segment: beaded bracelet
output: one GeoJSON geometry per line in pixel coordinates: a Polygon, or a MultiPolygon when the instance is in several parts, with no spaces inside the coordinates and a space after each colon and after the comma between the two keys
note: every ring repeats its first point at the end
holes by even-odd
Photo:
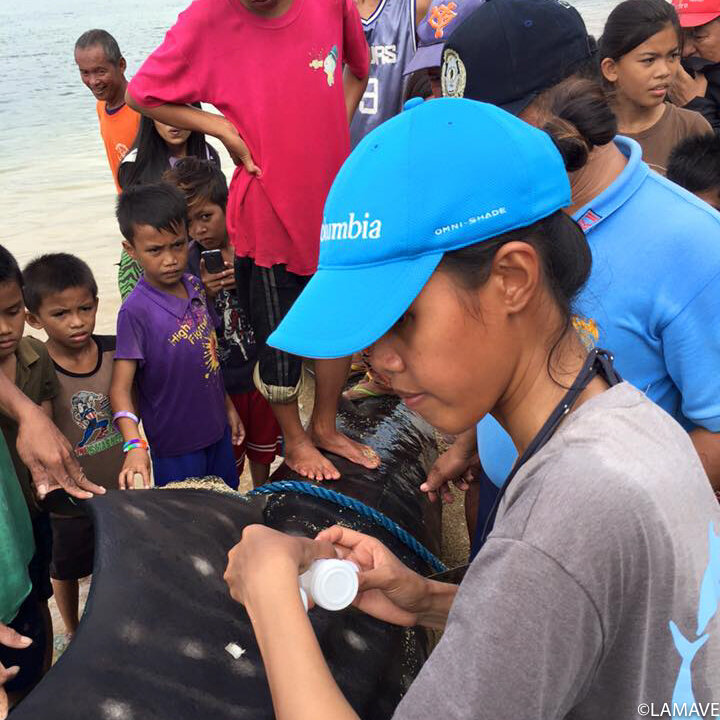
{"type": "Polygon", "coordinates": [[[142,449],[147,450],[148,446],[147,442],[143,439],[139,438],[129,440],[123,444],[123,452],[126,453],[134,449],[142,449]]]}
{"type": "Polygon", "coordinates": [[[118,411],[113,416],[113,423],[117,428],[117,420],[121,418],[127,418],[132,420],[139,425],[139,419],[134,413],[126,411],[118,411]]]}

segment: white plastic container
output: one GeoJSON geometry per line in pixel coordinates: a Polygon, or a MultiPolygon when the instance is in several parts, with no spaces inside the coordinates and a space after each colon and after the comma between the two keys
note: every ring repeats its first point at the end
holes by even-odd
{"type": "Polygon", "coordinates": [[[334,611],[342,610],[350,605],[358,593],[358,567],[351,561],[335,559],[321,559],[313,562],[309,569],[299,576],[300,593],[306,610],[308,609],[308,597],[312,597],[315,604],[327,610],[334,611]]]}

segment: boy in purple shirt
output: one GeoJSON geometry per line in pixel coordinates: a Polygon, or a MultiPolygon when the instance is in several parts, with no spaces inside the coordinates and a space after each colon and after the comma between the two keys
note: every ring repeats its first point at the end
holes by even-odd
{"type": "Polygon", "coordinates": [[[187,210],[184,195],[166,182],[127,189],[118,199],[117,214],[126,252],[143,267],[144,275],[122,305],[117,322],[117,343],[110,396],[116,422],[125,440],[126,459],[119,477],[120,488],[134,488],[136,474],[141,474],[145,488],[149,486],[150,462],[147,443],[140,438],[133,394],[134,389],[151,452],[155,486],[189,477],[218,476],[235,489],[238,484],[232,445],[242,442],[244,429],[224,386],[217,354],[216,317],[208,303],[200,281],[185,272],[188,257],[187,210]]]}

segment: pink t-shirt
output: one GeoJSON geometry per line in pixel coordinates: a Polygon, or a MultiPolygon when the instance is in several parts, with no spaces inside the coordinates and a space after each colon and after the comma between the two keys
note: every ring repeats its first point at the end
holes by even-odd
{"type": "Polygon", "coordinates": [[[352,0],[295,0],[284,16],[267,19],[246,9],[239,0],[197,0],[179,16],[177,22],[130,82],[129,90],[133,98],[144,106],[201,101],[213,104],[235,125],[263,174],[257,179],[238,166],[232,178],[227,212],[228,231],[238,256],[251,256],[259,267],[285,263],[289,271],[306,276],[316,271],[323,206],[334,177],[349,152],[349,133],[342,81],[343,63],[359,78],[366,77],[370,58],[360,19],[352,0]]]}

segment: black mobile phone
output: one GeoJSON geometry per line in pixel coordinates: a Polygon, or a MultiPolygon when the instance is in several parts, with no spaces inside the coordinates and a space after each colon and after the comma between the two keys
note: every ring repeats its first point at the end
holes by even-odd
{"type": "Polygon", "coordinates": [[[217,274],[222,272],[226,269],[225,264],[221,250],[217,249],[213,250],[206,250],[201,253],[201,258],[204,260],[206,271],[211,274],[217,274]]]}

